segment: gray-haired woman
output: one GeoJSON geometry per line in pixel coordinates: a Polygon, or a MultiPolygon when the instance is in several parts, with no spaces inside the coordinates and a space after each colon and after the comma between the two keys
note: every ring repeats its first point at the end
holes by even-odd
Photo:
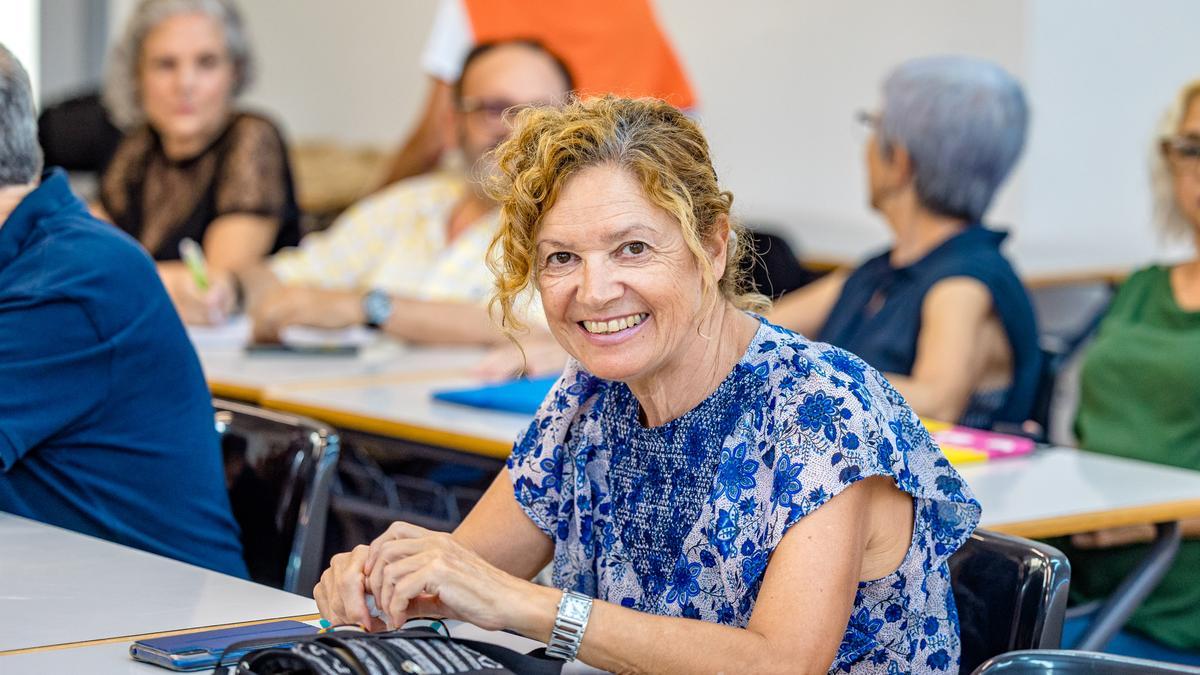
{"type": "Polygon", "coordinates": [[[114,119],[127,133],[101,180],[99,213],[130,233],[158,260],[161,277],[186,322],[206,322],[207,308],[187,286],[194,283],[179,259],[179,244],[185,237],[201,242],[210,268],[234,271],[298,239],[298,214],[284,139],[274,124],[264,117],[234,110],[235,98],[250,81],[252,61],[245,31],[236,10],[225,0],[144,0],[134,11],[122,41],[114,46],[103,97],[114,119]]]}
{"type": "Polygon", "coordinates": [[[883,372],[920,416],[988,428],[997,422],[1022,423],[1031,413],[1041,365],[1032,306],[1021,282],[998,248],[1006,235],[980,224],[993,196],[1015,164],[1023,145],[1029,113],[1019,82],[995,64],[971,58],[950,56],[918,59],[901,64],[884,82],[882,111],[860,117],[873,131],[865,149],[871,206],[883,216],[894,233],[893,246],[851,272],[838,271],[781,299],[769,317],[785,327],[850,350],[883,372]]]}

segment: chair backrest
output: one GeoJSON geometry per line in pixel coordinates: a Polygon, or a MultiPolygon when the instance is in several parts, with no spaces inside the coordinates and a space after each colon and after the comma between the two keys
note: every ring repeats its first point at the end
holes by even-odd
{"type": "Polygon", "coordinates": [[[758,292],[776,299],[819,278],[820,274],[803,266],[786,239],[780,236],[755,229],[747,230],[752,255],[745,262],[749,273],[749,278],[758,292]]]}
{"type": "Polygon", "coordinates": [[[962,637],[962,658],[960,672],[969,673],[986,660],[1001,653],[1025,649],[1056,649],[1060,644],[1070,575],[1068,559],[1057,549],[1038,542],[978,529],[949,562],[962,637]]]}
{"type": "Polygon", "coordinates": [[[1063,360],[1067,359],[1097,328],[1115,293],[1113,282],[1105,279],[1032,287],[1029,292],[1038,324],[1039,338],[1043,350],[1063,360]]]}
{"type": "Polygon", "coordinates": [[[1014,652],[997,656],[987,661],[974,671],[975,675],[1042,675],[1048,673],[1055,675],[1087,674],[1092,675],[1156,675],[1185,674],[1200,675],[1200,668],[1094,652],[1066,650],[1034,650],[1014,652]]]}
{"type": "Polygon", "coordinates": [[[1042,371],[1039,377],[1038,390],[1030,420],[1038,425],[1039,433],[1034,434],[1036,440],[1044,441],[1052,437],[1058,429],[1051,429],[1054,398],[1058,380],[1065,367],[1078,350],[1091,338],[1101,322],[1115,292],[1115,284],[1110,280],[1098,279],[1034,287],[1029,290],[1038,325],[1040,347],[1042,352],[1042,371]]]}
{"type": "Polygon", "coordinates": [[[226,401],[214,400],[215,423],[222,440],[227,485],[234,514],[241,528],[244,555],[253,580],[299,594],[309,596],[326,562],[323,557],[330,492],[340,450],[340,440],[335,430],[315,420],[226,401]]]}

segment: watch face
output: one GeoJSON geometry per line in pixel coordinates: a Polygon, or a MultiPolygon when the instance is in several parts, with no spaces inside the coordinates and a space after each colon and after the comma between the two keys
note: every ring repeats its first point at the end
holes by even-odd
{"type": "Polygon", "coordinates": [[[564,599],[561,610],[564,617],[575,621],[582,622],[589,616],[590,610],[590,602],[573,596],[567,595],[564,599]]]}
{"type": "Polygon", "coordinates": [[[391,313],[392,307],[392,301],[390,296],[386,292],[379,290],[373,290],[364,298],[364,307],[366,316],[369,323],[373,325],[380,325],[386,322],[391,313]]]}

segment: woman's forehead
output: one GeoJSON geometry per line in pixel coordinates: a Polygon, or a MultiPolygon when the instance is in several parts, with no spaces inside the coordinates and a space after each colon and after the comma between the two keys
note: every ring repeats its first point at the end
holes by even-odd
{"type": "Polygon", "coordinates": [[[643,234],[660,234],[666,229],[679,227],[671,215],[648,200],[640,184],[626,171],[610,166],[598,166],[588,168],[571,177],[564,185],[555,204],[543,217],[537,238],[539,242],[567,236],[605,239],[639,232],[643,234]]]}

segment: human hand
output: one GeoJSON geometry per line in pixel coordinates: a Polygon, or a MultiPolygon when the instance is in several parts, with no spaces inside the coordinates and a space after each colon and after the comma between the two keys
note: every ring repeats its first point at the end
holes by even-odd
{"type": "Polygon", "coordinates": [[[1141,543],[1147,543],[1153,541],[1157,535],[1154,525],[1144,524],[1076,534],[1071,537],[1071,544],[1080,549],[1102,549],[1141,543]]]}
{"type": "Polygon", "coordinates": [[[566,364],[568,355],[551,336],[538,336],[520,342],[524,353],[511,343],[496,347],[487,353],[483,359],[472,368],[472,375],[487,380],[503,380],[522,376],[539,377],[551,375],[562,371],[566,364]]]}
{"type": "Polygon", "coordinates": [[[302,286],[280,285],[268,290],[249,310],[253,325],[254,340],[261,342],[277,342],[282,329],[293,324],[323,328],[340,328],[363,323],[365,319],[363,311],[361,294],[351,291],[333,290],[302,286]]]}
{"type": "Polygon", "coordinates": [[[363,569],[370,548],[365,545],[359,545],[349,552],[338,554],[331,559],[330,566],[322,575],[313,592],[320,614],[334,624],[358,624],[370,632],[383,630],[387,627],[380,619],[371,615],[366,600],[366,579],[363,569]]]}
{"type": "Polygon", "coordinates": [[[181,319],[187,325],[213,325],[225,322],[236,309],[236,298],[235,283],[232,273],[224,270],[209,269],[209,284],[207,290],[200,289],[193,276],[183,264],[175,262],[159,263],[158,268],[160,277],[181,319]]]}
{"type": "Polygon", "coordinates": [[[396,522],[370,545],[364,567],[367,589],[375,596],[376,604],[389,626],[399,626],[409,619],[420,617],[444,617],[465,621],[489,630],[509,628],[528,634],[547,620],[552,625],[558,592],[515,577],[490,564],[446,533],[431,531],[408,523],[396,522]]]}

